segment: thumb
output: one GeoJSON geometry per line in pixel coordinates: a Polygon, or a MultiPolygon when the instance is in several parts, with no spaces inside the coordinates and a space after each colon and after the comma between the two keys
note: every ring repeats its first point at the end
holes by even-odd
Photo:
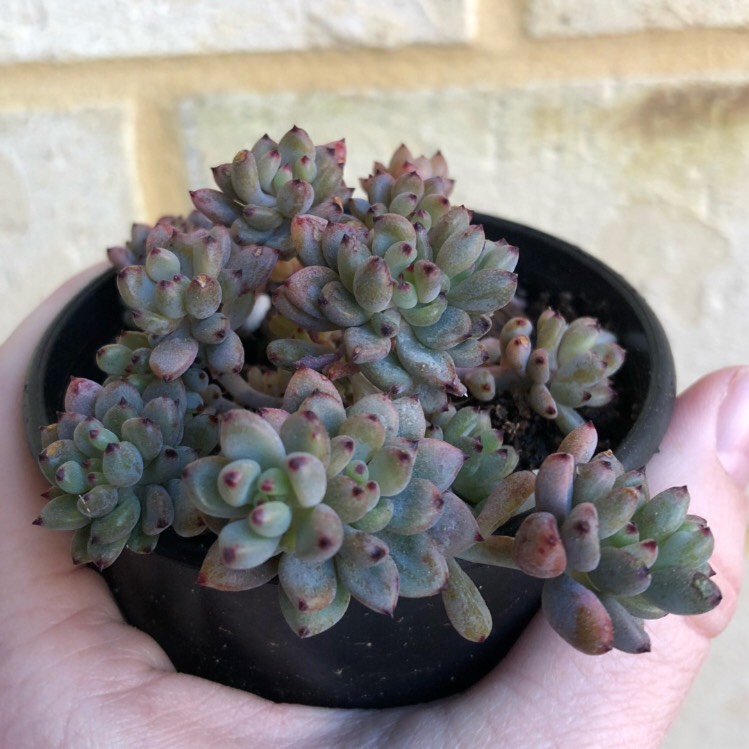
{"type": "Polygon", "coordinates": [[[703,630],[703,634],[713,638],[727,625],[734,612],[742,575],[748,501],[744,491],[749,483],[749,367],[734,367],[715,372],[699,380],[678,398],[673,418],[661,449],[648,466],[648,476],[652,494],[670,486],[687,484],[691,499],[689,512],[706,518],[715,537],[715,551],[710,563],[716,571],[715,580],[723,592],[723,602],[711,613],[683,620],[703,630]]]}

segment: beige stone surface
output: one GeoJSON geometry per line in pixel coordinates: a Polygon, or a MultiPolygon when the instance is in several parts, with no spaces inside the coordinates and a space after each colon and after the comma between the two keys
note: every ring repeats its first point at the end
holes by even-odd
{"type": "Polygon", "coordinates": [[[368,171],[373,160],[387,158],[402,137],[414,151],[443,149],[458,181],[454,199],[476,209],[528,223],[581,245],[616,268],[642,292],[662,318],[672,341],[682,387],[716,367],[749,360],[749,346],[741,321],[749,318],[749,234],[749,220],[742,197],[749,189],[749,84],[742,80],[675,79],[626,83],[607,81],[495,91],[472,88],[413,92],[383,91],[268,95],[219,95],[185,100],[180,107],[190,187],[208,185],[209,167],[226,160],[265,131],[278,137],[294,123],[304,126],[319,143],[346,135],[350,154],[348,180],[353,186],[368,171]]]}
{"type": "Polygon", "coordinates": [[[475,29],[475,0],[379,0],[375,3],[364,0],[267,0],[133,0],[90,3],[83,0],[4,0],[3,19],[0,29],[0,63],[45,60],[74,60],[120,57],[165,56],[239,52],[292,51],[339,46],[392,47],[407,44],[450,44],[468,42],[475,29]]]}
{"type": "Polygon", "coordinates": [[[3,260],[0,271],[0,342],[4,339],[29,312],[54,289],[78,271],[102,259],[107,246],[122,242],[129,233],[129,226],[141,211],[131,163],[131,135],[127,110],[108,108],[61,112],[0,112],[0,255],[3,260]]]}
{"type": "Polygon", "coordinates": [[[729,28],[744,29],[749,28],[749,4],[741,0],[618,0],[611,2],[604,0],[531,0],[528,4],[526,22],[529,33],[537,37],[574,36],[589,36],[627,33],[651,30],[672,30],[696,27],[709,28],[729,28]]]}

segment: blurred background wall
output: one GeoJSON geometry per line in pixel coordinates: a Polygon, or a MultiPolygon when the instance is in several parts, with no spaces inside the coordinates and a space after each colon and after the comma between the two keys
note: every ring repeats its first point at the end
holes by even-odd
{"type": "MultiPolygon", "coordinates": [[[[386,159],[403,140],[418,153],[442,149],[458,181],[453,202],[534,225],[578,244],[617,268],[644,294],[661,317],[673,343],[681,388],[715,367],[749,361],[749,0],[306,0],[3,0],[0,34],[0,342],[40,300],[73,273],[102,259],[105,246],[123,243],[132,221],[153,222],[158,216],[189,211],[187,189],[211,185],[210,166],[223,162],[267,132],[278,139],[293,123],[305,128],[318,143],[346,136],[349,151],[348,184],[369,173],[372,161],[386,159]]],[[[742,746],[749,723],[749,607],[745,596],[740,617],[719,642],[668,742],[669,747],[742,746]]]]}

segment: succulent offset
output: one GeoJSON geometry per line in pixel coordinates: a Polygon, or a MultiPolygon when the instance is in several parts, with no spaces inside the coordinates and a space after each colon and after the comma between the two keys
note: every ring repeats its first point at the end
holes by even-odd
{"type": "Polygon", "coordinates": [[[686,488],[672,488],[651,498],[643,471],[625,471],[610,451],[594,455],[598,434],[576,409],[605,406],[614,398],[613,377],[625,359],[613,336],[587,316],[569,322],[551,309],[540,314],[535,335],[526,317],[500,320],[496,314],[510,303],[516,290],[518,249],[503,241],[488,240],[468,209],[449,204],[453,186],[442,154],[415,157],[404,145],[362,181],[365,197],[354,197],[343,181],[344,141],[318,146],[296,126],[276,142],[267,136],[213,171],[219,188],[191,192],[196,210],[186,219],[165,216],[152,227],[136,223],[126,245],[108,249],[130,328],[97,350],[102,383],[73,378],[57,423],[43,428],[40,467],[51,485],[37,525],[73,532],[72,559],[104,569],[124,551],[151,553],[162,533],[215,534],[197,581],[223,591],[247,590],[279,577],[279,606],[289,626],[303,638],[326,631],[344,615],[352,597],[374,611],[393,616],[399,598],[441,595],[449,620],[463,637],[480,643],[492,633],[491,613],[460,559],[508,567],[544,580],[542,607],[561,637],[585,652],[644,652],[650,647],[643,621],[670,613],[689,614],[709,610],[721,600],[708,562],[714,542],[704,520],[689,514],[686,488]],[[534,471],[518,469],[519,455],[492,421],[491,405],[508,392],[524,398],[540,420],[555,421],[566,438],[534,471]],[[501,529],[512,519],[519,528],[510,536],[501,529]]]}
{"type": "MultiPolygon", "coordinates": [[[[524,518],[514,537],[496,535],[467,551],[466,558],[517,568],[534,577],[545,579],[541,604],[547,620],[562,637],[583,653],[600,654],[614,648],[630,653],[648,652],[651,644],[642,620],[660,618],[671,612],[683,615],[705,613],[721,602],[720,590],[711,579],[713,572],[708,561],[713,551],[714,539],[704,519],[688,514],[690,497],[685,487],[673,487],[651,497],[644,470],[625,471],[610,450],[592,456],[598,438],[594,426],[586,423],[569,434],[558,451],[545,459],[534,480],[534,510],[524,518]]],[[[501,516],[527,499],[528,484],[500,488],[501,501],[484,510],[484,520],[497,513],[501,516]]],[[[478,525],[487,530],[480,516],[478,525]]]]}

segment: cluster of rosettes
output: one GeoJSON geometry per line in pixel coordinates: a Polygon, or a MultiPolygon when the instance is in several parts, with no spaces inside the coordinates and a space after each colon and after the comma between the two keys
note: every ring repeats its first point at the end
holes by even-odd
{"type": "Polygon", "coordinates": [[[452,484],[452,491],[473,506],[485,499],[499,482],[513,472],[517,466],[519,459],[518,454],[512,446],[504,445],[502,432],[492,428],[489,414],[473,407],[465,407],[458,410],[453,405],[433,417],[428,432],[434,438],[443,440],[456,447],[465,455],[465,461],[452,484]]]}
{"type": "Polygon", "coordinates": [[[153,381],[141,392],[128,381],[113,379],[103,386],[89,380],[78,378],[71,381],[65,396],[65,410],[56,423],[42,430],[43,450],[38,458],[41,470],[52,486],[47,493],[49,499],[36,523],[52,529],[76,531],[72,544],[72,556],[76,563],[93,562],[100,570],[113,563],[125,547],[138,552],[150,552],[155,548],[160,533],[172,525],[183,536],[196,535],[205,529],[205,523],[184,499],[180,478],[182,469],[200,455],[212,451],[217,441],[217,420],[207,413],[198,416],[187,413],[185,405],[189,399],[182,381],[169,384],[153,381]]]}
{"type": "Polygon", "coordinates": [[[73,531],[73,559],[105,568],[124,550],[151,552],[166,527],[188,537],[209,529],[218,535],[202,566],[198,582],[223,590],[249,590],[277,576],[281,610],[292,629],[304,637],[327,630],[343,616],[352,596],[374,611],[392,615],[399,597],[442,596],[449,619],[464,638],[481,642],[492,630],[491,616],[475,585],[455,557],[510,567],[544,580],[543,608],[551,624],[566,640],[587,653],[648,650],[643,619],[707,611],[721,600],[707,561],[714,545],[705,521],[689,514],[686,489],[671,489],[651,498],[642,471],[626,472],[610,452],[593,456],[598,436],[574,409],[607,404],[614,395],[608,378],[623,364],[623,350],[591,317],[570,322],[548,309],[539,319],[534,344],[529,320],[512,318],[493,339],[493,314],[512,301],[518,250],[503,241],[489,241],[464,207],[450,207],[452,184],[442,155],[415,158],[404,146],[362,182],[367,198],[354,200],[342,180],[343,142],[316,147],[304,131],[295,127],[276,143],[266,136],[213,173],[219,189],[191,193],[197,211],[186,220],[165,217],[153,227],[135,225],[128,245],[109,249],[119,291],[139,331],[126,331],[97,352],[97,365],[108,376],[102,385],[74,378],[58,423],[42,429],[41,469],[52,485],[37,525],[73,531]],[[532,409],[570,433],[537,472],[516,471],[519,456],[492,425],[490,415],[456,400],[468,393],[485,403],[506,389],[526,392],[532,409]],[[236,332],[250,317],[261,318],[271,370],[260,360],[242,377],[245,350],[236,332]],[[533,507],[513,537],[496,531],[528,506],[533,507]],[[277,314],[264,318],[271,299],[277,314]]]}
{"type": "MultiPolygon", "coordinates": [[[[201,583],[222,589],[254,588],[278,574],[281,608],[290,626],[302,636],[314,635],[332,626],[344,614],[351,596],[375,611],[392,615],[399,597],[425,597],[444,591],[449,611],[460,609],[456,601],[479,591],[464,592],[471,584],[459,571],[451,575],[452,557],[475,542],[479,527],[467,506],[448,490],[463,461],[463,453],[445,442],[425,437],[426,421],[416,397],[391,400],[383,395],[367,395],[346,410],[331,383],[313,370],[302,369],[293,376],[284,395],[283,409],[266,409],[258,413],[236,410],[223,414],[220,426],[220,453],[192,462],[184,472],[184,486],[193,505],[202,515],[225,522],[202,568],[201,583]]],[[[469,637],[485,637],[488,630],[476,636],[472,624],[456,613],[454,626],[469,637]]]]}
{"type": "Polygon", "coordinates": [[[371,229],[375,218],[387,213],[399,214],[429,229],[436,218],[446,213],[450,206],[448,198],[455,183],[448,176],[447,162],[439,152],[430,158],[424,157],[414,157],[405,145],[401,145],[394,153],[387,167],[379,162],[374,163],[373,174],[360,182],[367,196],[365,199],[352,198],[348,206],[351,213],[371,229]]]}
{"type": "MultiPolygon", "coordinates": [[[[332,224],[314,217],[302,216],[292,221],[291,236],[296,252],[304,267],[295,272],[276,291],[272,300],[277,311],[303,328],[314,331],[343,330],[343,348],[347,358],[377,387],[392,394],[419,393],[426,412],[432,414],[447,406],[446,392],[461,396],[466,392],[457,375],[457,367],[473,367],[485,362],[488,354],[479,339],[491,329],[491,315],[512,300],[517,282],[514,270],[518,250],[504,242],[486,240],[482,226],[472,225],[470,212],[458,206],[443,213],[429,229],[396,213],[377,215],[370,230],[357,222],[332,224]]],[[[268,352],[282,365],[291,365],[300,343],[286,344],[283,340],[274,342],[268,352]],[[284,345],[294,346],[287,354],[284,345]]]]}
{"type": "Polygon", "coordinates": [[[556,311],[548,309],[539,316],[536,328],[536,344],[532,343],[533,324],[524,317],[511,318],[503,327],[499,335],[497,350],[492,353],[497,362],[462,373],[462,378],[471,394],[481,401],[492,401],[497,392],[519,387],[527,392],[529,406],[545,419],[554,419],[564,434],[583,424],[584,420],[575,409],[582,407],[600,407],[610,402],[615,394],[609,379],[624,363],[624,351],[615,341],[613,334],[603,330],[594,318],[580,317],[569,323],[556,311]]]}
{"type": "Polygon", "coordinates": [[[310,214],[337,221],[352,192],[343,182],[343,166],[346,155],[344,141],[315,147],[307,132],[295,126],[277,143],[265,135],[251,149],[238,152],[231,164],[223,164],[213,170],[214,178],[220,190],[202,189],[190,193],[195,207],[210,220],[231,229],[232,238],[242,245],[260,245],[277,249],[286,257],[290,257],[289,228],[291,219],[297,215],[310,214]]]}
{"type": "MultiPolygon", "coordinates": [[[[685,615],[703,613],[715,607],[722,597],[711,577],[713,573],[708,562],[713,550],[713,537],[703,518],[688,514],[689,496],[685,487],[670,488],[651,498],[643,470],[625,471],[610,451],[592,457],[598,437],[592,425],[587,423],[567,435],[558,452],[545,459],[535,479],[535,503],[533,511],[523,521],[514,538],[495,536],[468,552],[466,557],[515,567],[536,578],[545,579],[541,605],[550,625],[568,642],[584,653],[599,654],[614,648],[630,653],[648,652],[651,644],[642,620],[662,617],[669,613],[685,615]]],[[[512,497],[515,487],[505,488],[502,499],[513,512],[526,498],[529,490],[521,479],[513,478],[522,487],[519,496],[512,497]]]]}
{"type": "Polygon", "coordinates": [[[255,302],[256,291],[266,283],[276,264],[278,252],[266,247],[236,245],[223,226],[204,227],[191,223],[165,219],[146,232],[139,225],[133,228],[133,239],[126,248],[111,248],[110,258],[118,270],[117,285],[122,301],[130,308],[134,324],[149,335],[149,367],[161,380],[175,380],[190,367],[204,359],[215,374],[239,373],[244,363],[244,349],[235,330],[247,319],[255,302]]]}

